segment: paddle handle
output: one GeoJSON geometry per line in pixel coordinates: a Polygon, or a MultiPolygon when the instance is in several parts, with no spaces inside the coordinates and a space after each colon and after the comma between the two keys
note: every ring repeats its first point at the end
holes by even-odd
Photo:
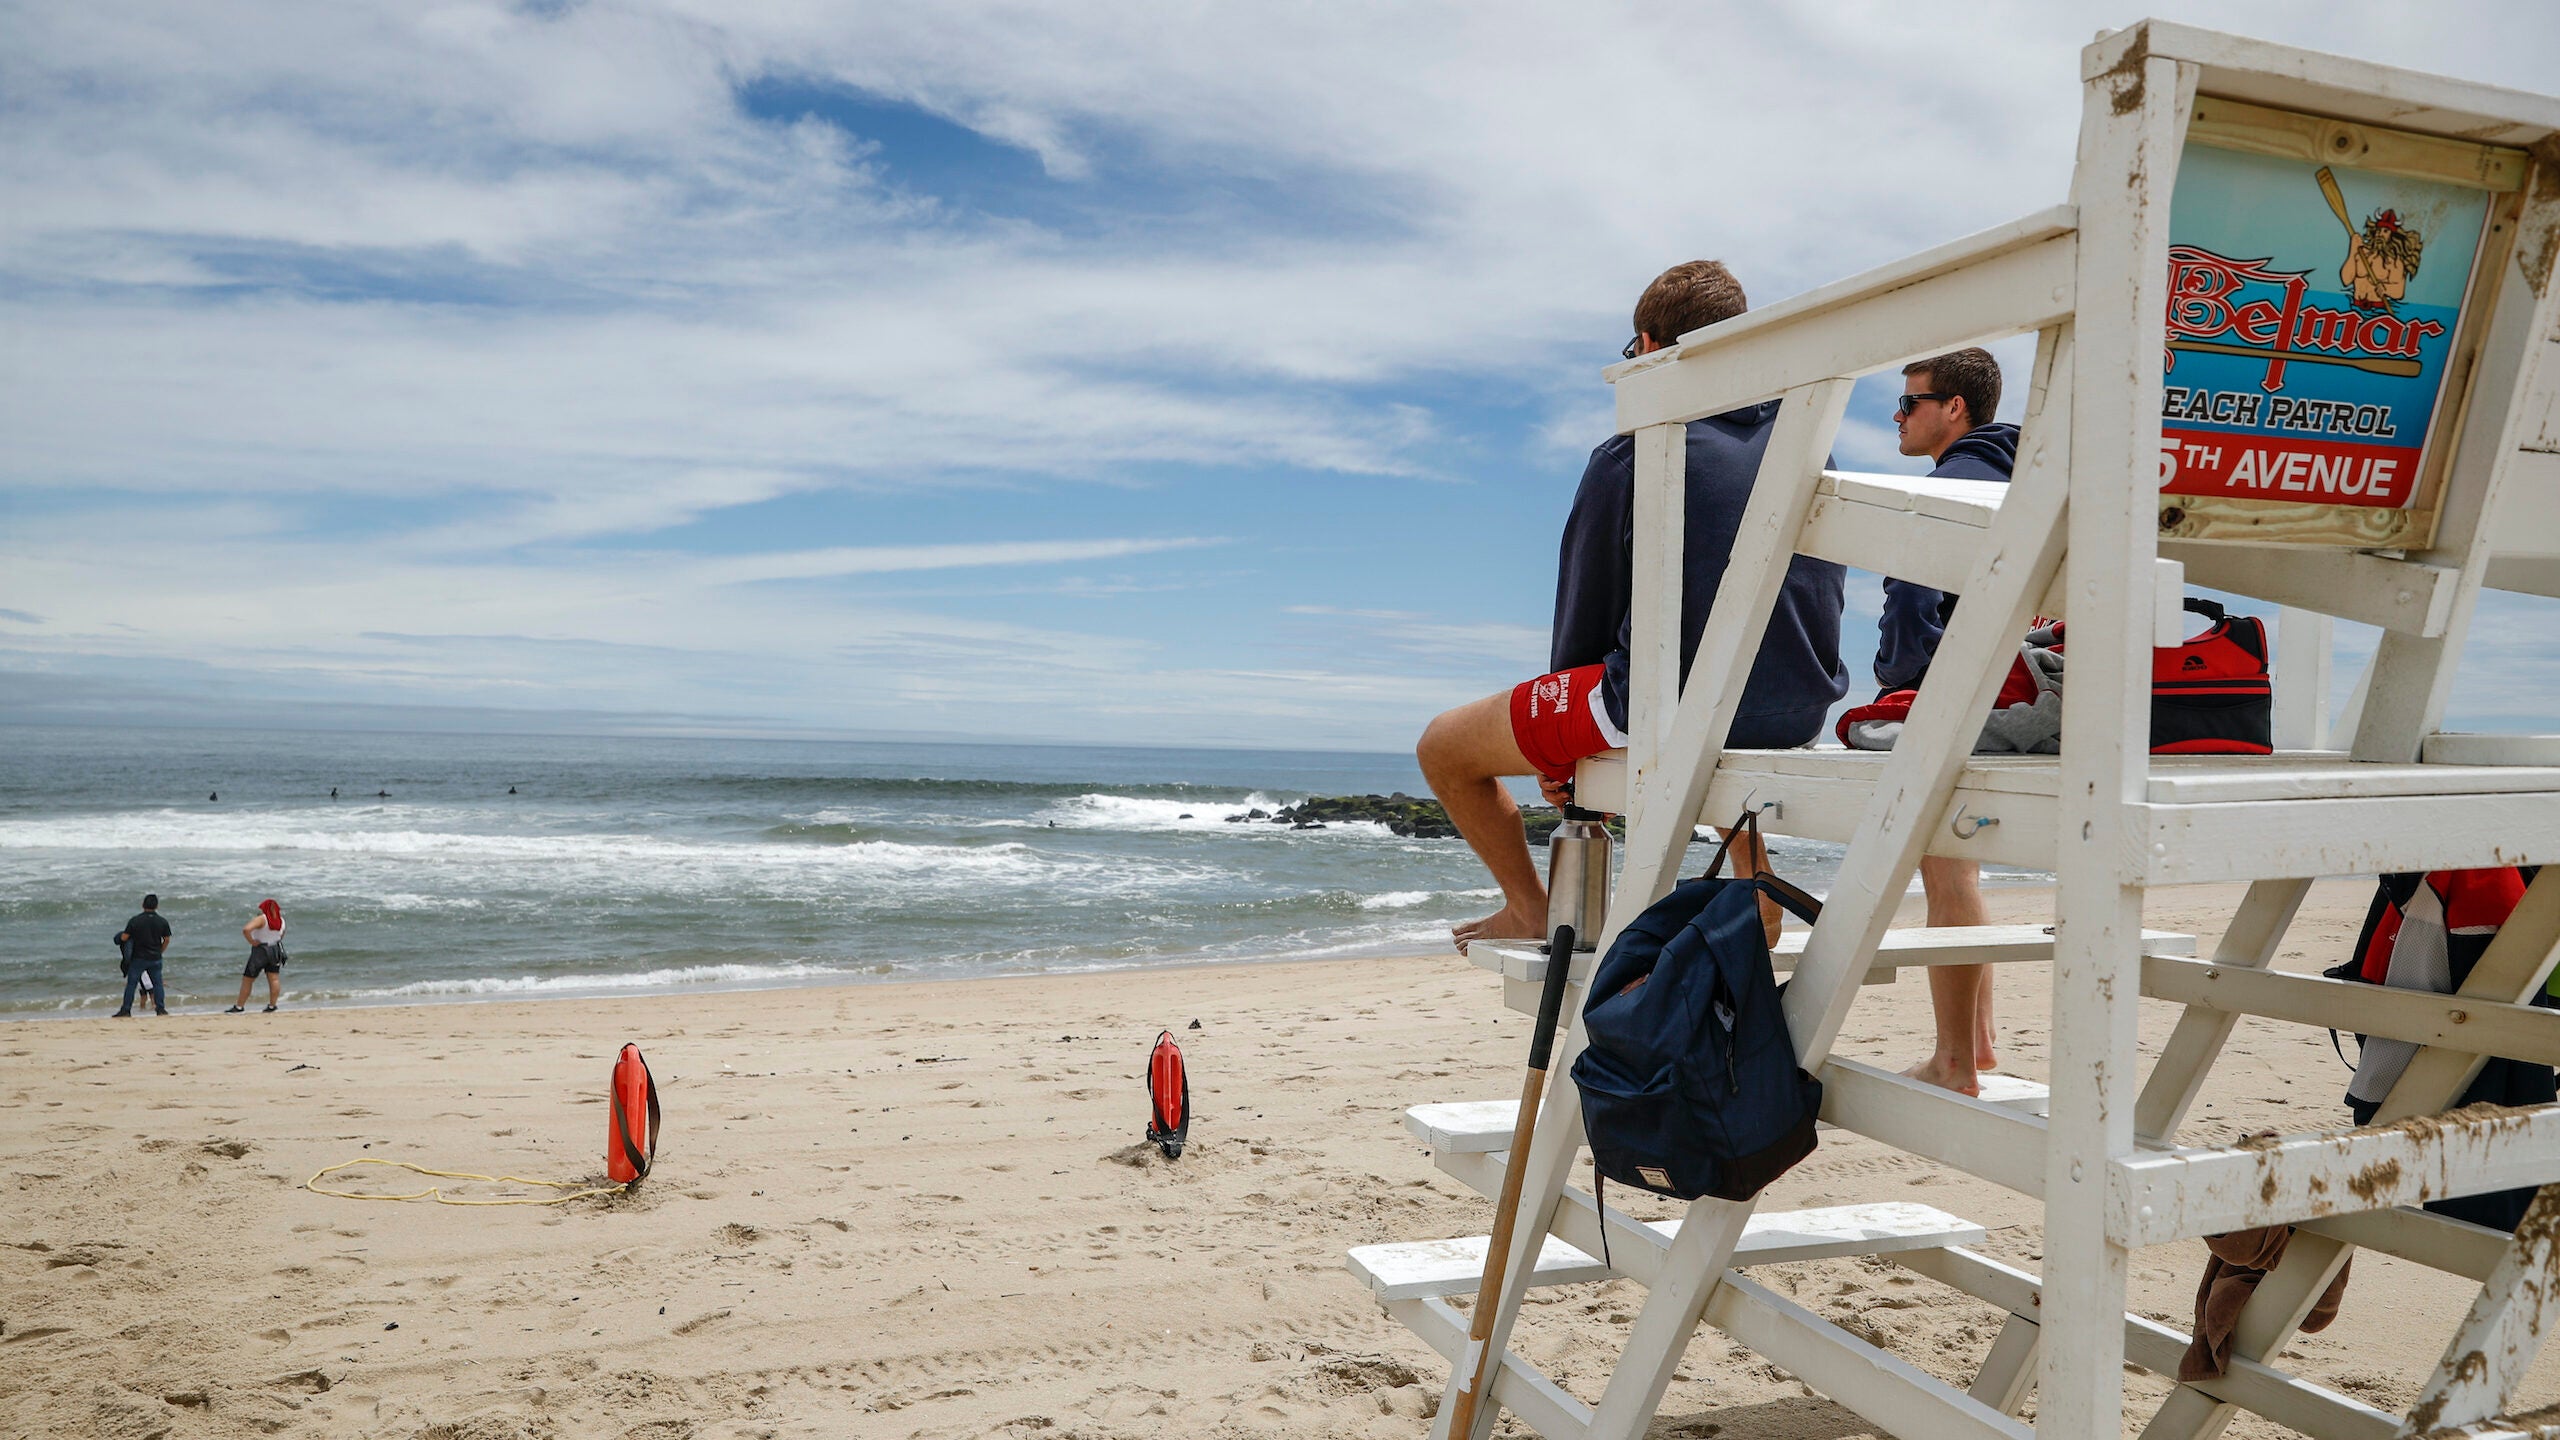
{"type": "Polygon", "coordinates": [[[2359,234],[2357,227],[2351,218],[2343,195],[2330,168],[2323,165],[2315,173],[2315,179],[2330,209],[2352,238],[2359,234]]]}
{"type": "Polygon", "coordinates": [[[1476,1414],[1496,1359],[1489,1343],[1502,1295],[1526,1169],[1552,1051],[1553,1032],[1560,1014],[1574,956],[1574,928],[1565,924],[1554,931],[1537,1015],[1493,1232],[1489,1238],[1485,1269],[1470,1322],[1469,1343],[1459,1361],[1468,1375],[1452,1406],[1448,1440],[1471,1440],[1476,1414]]]}

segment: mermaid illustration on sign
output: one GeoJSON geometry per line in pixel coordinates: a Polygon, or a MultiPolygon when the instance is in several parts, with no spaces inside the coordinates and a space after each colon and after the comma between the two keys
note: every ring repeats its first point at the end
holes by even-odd
{"type": "Polygon", "coordinates": [[[2356,309],[2392,311],[2405,296],[2408,282],[2419,270],[2423,238],[2419,232],[2404,225],[2393,209],[2383,209],[2370,216],[2361,230],[2354,223],[2332,171],[2324,165],[2314,175],[2331,210],[2349,235],[2349,249],[2339,273],[2341,282],[2356,309]]]}

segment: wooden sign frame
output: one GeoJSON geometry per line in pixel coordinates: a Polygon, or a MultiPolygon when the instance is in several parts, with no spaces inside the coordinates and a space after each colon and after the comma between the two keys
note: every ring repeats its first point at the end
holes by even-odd
{"type": "MultiPolygon", "coordinates": [[[[2430,411],[2410,503],[2395,507],[2166,493],[2159,497],[2159,535],[2165,539],[2278,543],[2363,549],[2421,550],[2433,541],[2445,478],[2451,465],[2486,326],[2516,238],[2532,157],[2520,150],[2199,95],[2188,119],[2184,143],[2483,190],[2489,196],[2440,381],[2430,411]]],[[[2448,234],[2437,245],[2461,243],[2448,234]]]]}

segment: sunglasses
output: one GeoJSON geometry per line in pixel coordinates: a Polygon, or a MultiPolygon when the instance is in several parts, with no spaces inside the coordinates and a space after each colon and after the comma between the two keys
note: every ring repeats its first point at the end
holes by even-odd
{"type": "Polygon", "coordinates": [[[1643,351],[1645,336],[1639,333],[1626,344],[1621,351],[1622,359],[1634,359],[1643,351]]]}
{"type": "Polygon", "coordinates": [[[1921,401],[1945,401],[1955,397],[1951,392],[1909,392],[1898,397],[1894,412],[1896,419],[1908,419],[1915,411],[1921,401]]]}

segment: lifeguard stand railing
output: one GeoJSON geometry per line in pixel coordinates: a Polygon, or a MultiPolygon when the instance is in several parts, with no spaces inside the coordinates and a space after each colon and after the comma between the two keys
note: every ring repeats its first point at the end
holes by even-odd
{"type": "MultiPolygon", "coordinates": [[[[2548,1191],[2513,1237],[2415,1209],[2426,1200],[2560,1181],[2560,1106],[2431,1117],[2457,1099],[2488,1054],[2560,1062],[2560,1013],[2529,1007],[2560,958],[2560,865],[2545,869],[2456,996],[2347,985],[2270,966],[2313,877],[2560,861],[2560,738],[2438,734],[2481,587],[2560,591],[2560,429],[2547,388],[2560,242],[2560,101],[2150,21],[2104,36],[2082,53],[2084,102],[2071,203],[1716,325],[1612,371],[1620,429],[1637,437],[1635,662],[1628,751],[1584,764],[1581,799],[1629,816],[1614,925],[1669,889],[1694,827],[1764,805],[1770,829],[1847,843],[1824,913],[1795,954],[1786,1012],[1802,1060],[1826,1081],[1826,1121],[2043,1200],[2042,1276],[1969,1250],[1978,1228],[1925,1207],[1886,1204],[1755,1218],[1751,1206],[1700,1200],[1678,1222],[1638,1223],[1569,1184],[1582,1139],[1569,1030],[1529,1153],[1510,1153],[1507,1101],[1418,1106],[1407,1118],[1448,1169],[1491,1193],[1508,1165],[1525,1165],[1523,1206],[1490,1343],[1500,1356],[1477,1436],[1506,1408],[1552,1439],[1641,1435],[1701,1319],[1897,1436],[2112,1437],[2125,1425],[2125,1363],[2171,1374],[2185,1335],[2125,1312],[2128,1259],[2135,1249],[2250,1226],[2301,1227],[2241,1319],[2229,1376],[2172,1391],[2145,1436],[2210,1437],[2242,1406],[2313,1436],[2560,1434],[2501,1419],[2560,1300],[2560,1191],[2548,1191]],[[1727,750],[1722,743],[1790,557],[1801,552],[1959,592],[1964,598],[1893,752],[1727,750]],[[2153,646],[2174,642],[2187,581],[2383,629],[2347,749],[2246,758],[2149,754],[2153,646]],[[1862,980],[1939,956],[2049,964],[2051,1093],[2026,1106],[1960,1096],[1831,1054],[1862,980]],[[1854,377],[2021,332],[2039,336],[2015,481],[2005,489],[1823,471],[1854,377]],[[2422,1046],[2373,1124],[2242,1145],[2182,1144],[2179,1129],[2241,1013],[2402,1039],[2422,1046]],[[2276,1355],[2353,1247],[2373,1248],[2479,1282],[2479,1297],[2406,1418],[2283,1373],[2276,1355]],[[1991,1301],[2010,1315],[1969,1384],[1951,1384],[1750,1280],[1759,1261],[1867,1251],[1991,1301]],[[1785,401],[1686,689],[1678,684],[1682,423],[1775,397],[1785,401]],[[1525,1290],[1618,1274],[1648,1290],[1603,1393],[1578,1397],[1507,1347],[1525,1290]],[[2053,937],[1890,929],[1924,852],[2055,870],[2053,937]],[[2061,755],[1976,758],[1969,751],[2022,633],[2039,612],[2071,622],[2061,755]],[[2245,880],[2247,895],[2207,960],[2139,927],[2147,887],[2245,880]],[[2184,1007],[2146,1074],[2135,1038],[2141,997],[2184,1007]]],[[[1388,1307],[1456,1362],[1482,1238],[1357,1250],[1352,1261],[1388,1307]]],[[[1505,961],[1523,981],[1547,961],[1523,951],[1505,961]]]]}

